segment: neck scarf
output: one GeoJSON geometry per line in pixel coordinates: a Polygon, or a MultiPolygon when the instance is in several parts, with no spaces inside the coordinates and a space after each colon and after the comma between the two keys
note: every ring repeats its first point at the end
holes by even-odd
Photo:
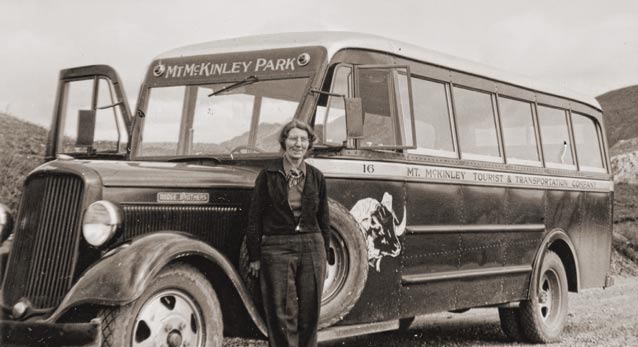
{"type": "Polygon", "coordinates": [[[300,170],[297,170],[291,169],[287,175],[286,174],[286,178],[288,182],[289,187],[291,188],[299,184],[302,180],[304,176],[304,172],[300,170]]]}

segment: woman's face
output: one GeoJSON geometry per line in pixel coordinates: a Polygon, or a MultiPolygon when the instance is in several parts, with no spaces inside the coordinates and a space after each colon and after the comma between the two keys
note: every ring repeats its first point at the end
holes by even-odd
{"type": "Polygon", "coordinates": [[[297,128],[292,128],[289,132],[285,142],[285,153],[289,158],[294,159],[303,159],[308,149],[309,145],[309,137],[307,131],[297,128]]]}

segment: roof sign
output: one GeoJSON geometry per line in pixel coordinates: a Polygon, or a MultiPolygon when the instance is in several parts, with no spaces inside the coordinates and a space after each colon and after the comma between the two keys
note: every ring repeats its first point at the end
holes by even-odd
{"type": "Polygon", "coordinates": [[[325,54],[312,47],[301,48],[294,49],[286,49],[211,55],[161,59],[155,62],[151,67],[150,75],[155,83],[166,84],[195,82],[213,78],[240,78],[251,75],[281,75],[306,74],[310,71],[314,70],[325,54]]]}

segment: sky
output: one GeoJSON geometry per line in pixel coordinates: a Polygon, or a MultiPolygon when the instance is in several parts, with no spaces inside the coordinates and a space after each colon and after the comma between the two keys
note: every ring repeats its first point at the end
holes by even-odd
{"type": "Polygon", "coordinates": [[[596,96],[615,89],[638,84],[638,0],[536,0],[532,1],[492,0],[452,0],[442,1],[420,0],[336,0],[306,1],[282,0],[256,1],[218,1],[114,0],[104,1],[82,0],[50,1],[42,0],[0,1],[0,111],[48,127],[51,121],[59,70],[70,67],[94,64],[109,64],[119,72],[133,106],[147,66],[156,55],[179,46],[234,37],[267,33],[330,30],[363,32],[400,40],[537,79],[587,95],[596,96]]]}

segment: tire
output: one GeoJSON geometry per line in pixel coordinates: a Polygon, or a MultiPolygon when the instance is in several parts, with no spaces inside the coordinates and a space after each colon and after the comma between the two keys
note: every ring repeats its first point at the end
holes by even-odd
{"type": "Polygon", "coordinates": [[[519,341],[521,342],[525,340],[524,335],[522,331],[521,323],[520,310],[517,308],[498,308],[499,315],[501,328],[502,330],[508,338],[514,341],[519,341]]]}
{"type": "MultiPolygon", "coordinates": [[[[324,284],[319,324],[319,328],[327,327],[341,320],[347,315],[357,302],[365,286],[368,272],[368,262],[367,245],[361,229],[348,210],[333,200],[329,199],[330,223],[331,230],[330,239],[330,251],[334,253],[335,264],[328,263],[326,269],[326,279],[324,284]]],[[[247,249],[244,239],[240,251],[240,275],[244,281],[247,288],[252,294],[255,302],[261,310],[261,296],[258,279],[250,275],[248,270],[249,262],[247,249]]]]}
{"type": "Polygon", "coordinates": [[[334,264],[328,263],[326,270],[327,274],[323,289],[319,328],[327,327],[343,319],[351,310],[357,302],[365,286],[368,273],[368,257],[366,240],[358,224],[347,209],[335,201],[329,199],[330,223],[331,228],[330,239],[330,252],[334,252],[334,264]]]}
{"type": "Polygon", "coordinates": [[[101,310],[98,315],[102,322],[102,347],[164,346],[215,347],[223,346],[223,325],[221,309],[216,294],[205,277],[194,268],[185,264],[173,264],[161,271],[138,299],[131,303],[120,307],[108,307],[101,310]]]}
{"type": "Polygon", "coordinates": [[[568,288],[566,272],[562,263],[557,254],[552,251],[547,251],[542,262],[537,288],[534,288],[528,300],[521,302],[520,307],[520,314],[522,330],[525,336],[530,342],[539,343],[545,343],[558,342],[565,325],[568,311],[568,288]]]}

